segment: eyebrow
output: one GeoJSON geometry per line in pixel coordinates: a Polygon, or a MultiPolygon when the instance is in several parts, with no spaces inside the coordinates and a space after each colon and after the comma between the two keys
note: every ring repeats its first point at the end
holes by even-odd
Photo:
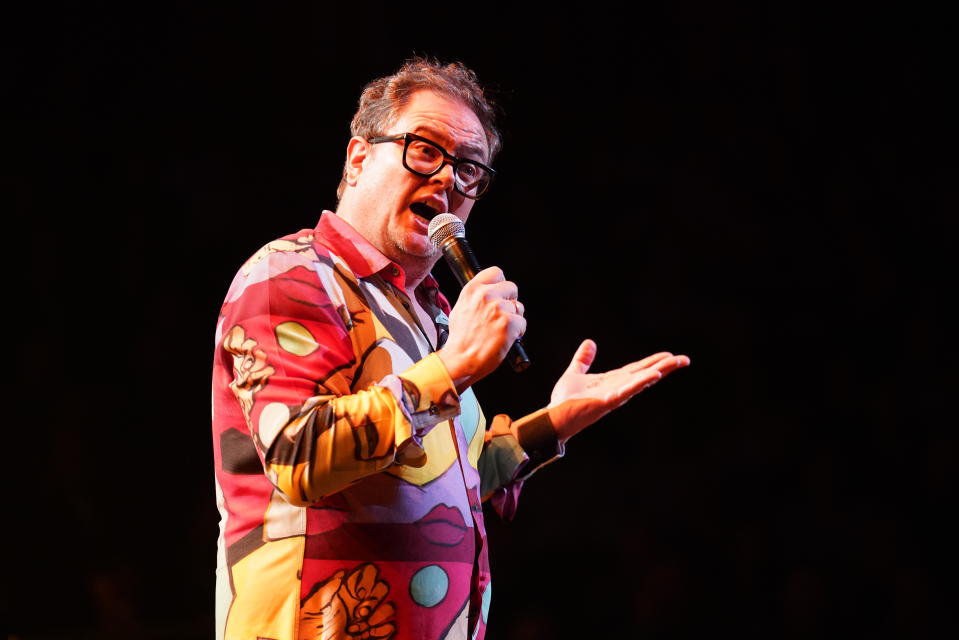
{"type": "MultiPolygon", "coordinates": [[[[462,155],[465,154],[473,154],[486,162],[485,156],[488,150],[474,144],[468,142],[453,149],[454,154],[462,155]]],[[[427,125],[422,125],[414,128],[412,132],[423,136],[435,141],[438,139],[449,139],[447,135],[427,125]]]]}

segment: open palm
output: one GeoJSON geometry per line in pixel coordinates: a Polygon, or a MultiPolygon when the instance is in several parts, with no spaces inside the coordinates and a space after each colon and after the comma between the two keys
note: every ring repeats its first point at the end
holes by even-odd
{"type": "Polygon", "coordinates": [[[587,373],[595,358],[597,347],[593,341],[586,339],[578,348],[568,368],[556,383],[552,392],[549,407],[549,415],[557,432],[558,439],[563,442],[616,408],[622,405],[641,390],[657,382],[666,375],[691,363],[687,356],[661,352],[604,373],[587,373]]]}

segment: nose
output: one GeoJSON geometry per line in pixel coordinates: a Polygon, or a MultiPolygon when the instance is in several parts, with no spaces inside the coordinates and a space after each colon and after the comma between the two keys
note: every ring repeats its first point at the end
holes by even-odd
{"type": "Polygon", "coordinates": [[[431,182],[441,183],[444,190],[448,191],[454,188],[455,178],[453,168],[453,164],[449,162],[445,162],[441,169],[431,177],[431,182]]]}

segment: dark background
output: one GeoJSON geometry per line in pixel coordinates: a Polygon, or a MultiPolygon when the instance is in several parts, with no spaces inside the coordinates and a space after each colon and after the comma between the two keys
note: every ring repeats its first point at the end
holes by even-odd
{"type": "Polygon", "coordinates": [[[599,371],[663,349],[691,355],[693,363],[572,441],[566,457],[527,483],[516,520],[507,524],[488,514],[495,588],[490,638],[699,637],[720,633],[751,637],[923,637],[953,626],[957,438],[951,410],[957,379],[946,306],[955,299],[957,53],[951,20],[917,6],[687,1],[632,6],[593,1],[567,9],[474,3],[467,7],[366,2],[363,9],[321,6],[198,8],[193,3],[45,6],[6,17],[3,62],[7,163],[3,178],[10,214],[6,350],[15,359],[8,421],[7,630],[17,638],[211,638],[216,534],[209,400],[215,317],[235,269],[265,241],[314,224],[322,208],[332,208],[356,99],[363,85],[415,53],[462,60],[477,71],[504,109],[505,143],[495,188],[469,219],[470,240],[484,262],[503,266],[526,302],[532,368],[520,376],[503,369],[476,386],[488,414],[539,408],[582,337],[597,339],[599,371]]]}

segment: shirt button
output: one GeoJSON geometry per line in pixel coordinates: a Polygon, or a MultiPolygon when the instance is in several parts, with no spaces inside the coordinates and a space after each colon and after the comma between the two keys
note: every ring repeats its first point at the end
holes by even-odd
{"type": "Polygon", "coordinates": [[[399,274],[399,270],[396,266],[392,266],[391,269],[391,274],[394,276],[398,276],[399,274]]]}

